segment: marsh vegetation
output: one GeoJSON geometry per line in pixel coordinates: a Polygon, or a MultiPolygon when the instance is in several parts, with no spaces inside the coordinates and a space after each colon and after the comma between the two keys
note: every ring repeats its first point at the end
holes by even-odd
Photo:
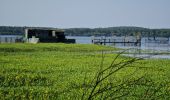
{"type": "Polygon", "coordinates": [[[108,53],[108,51],[115,51],[118,49],[105,46],[92,45],[72,44],[42,44],[1,44],[0,47],[0,100],[11,99],[50,99],[52,100],[59,99],[63,100],[68,99],[100,99],[160,99],[169,99],[170,94],[170,83],[169,85],[170,77],[169,71],[170,69],[170,60],[156,59],[149,59],[133,58],[127,57],[117,54],[108,53]]]}

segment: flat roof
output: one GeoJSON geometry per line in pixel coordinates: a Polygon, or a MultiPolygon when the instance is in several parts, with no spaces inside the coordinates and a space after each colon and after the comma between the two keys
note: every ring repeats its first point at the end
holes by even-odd
{"type": "Polygon", "coordinates": [[[24,29],[31,30],[47,30],[51,31],[64,32],[64,30],[62,29],[54,28],[42,27],[27,27],[24,29]]]}

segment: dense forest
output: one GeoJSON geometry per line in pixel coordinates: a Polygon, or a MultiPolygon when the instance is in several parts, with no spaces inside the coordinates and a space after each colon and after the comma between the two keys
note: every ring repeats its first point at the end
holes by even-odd
{"type": "MultiPolygon", "coordinates": [[[[137,34],[135,33],[142,33],[140,34],[144,37],[157,37],[155,36],[164,37],[170,37],[170,29],[151,29],[139,27],[109,27],[107,28],[92,28],[94,29],[90,28],[75,28],[63,29],[65,30],[65,34],[71,36],[114,36],[112,35],[121,36],[133,36],[137,34]]],[[[27,27],[17,27],[13,26],[15,27],[9,26],[0,26],[0,35],[20,35],[24,34],[24,29],[27,27]]]]}
{"type": "Polygon", "coordinates": [[[96,28],[92,29],[88,28],[75,28],[65,29],[65,33],[68,35],[85,36],[90,36],[94,35],[97,36],[95,35],[99,36],[101,35],[104,36],[102,35],[107,36],[114,36],[112,35],[121,36],[133,36],[137,34],[135,33],[142,33],[140,34],[144,37],[157,37],[155,36],[164,37],[170,37],[170,29],[151,29],[139,27],[111,27],[107,28],[96,28]]]}

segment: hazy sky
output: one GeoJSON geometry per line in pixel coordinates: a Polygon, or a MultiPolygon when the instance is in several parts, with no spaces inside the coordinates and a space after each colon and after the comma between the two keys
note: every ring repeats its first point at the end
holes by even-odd
{"type": "Polygon", "coordinates": [[[98,27],[103,27],[126,26],[136,26],[150,28],[170,28],[170,0],[0,0],[0,25],[11,26],[32,26],[55,27],[62,28],[83,27],[87,27],[91,28],[98,27]]]}

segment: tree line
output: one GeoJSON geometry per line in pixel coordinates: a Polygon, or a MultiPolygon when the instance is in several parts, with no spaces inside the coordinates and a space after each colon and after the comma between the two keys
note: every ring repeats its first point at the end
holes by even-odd
{"type": "MultiPolygon", "coordinates": [[[[142,33],[140,34],[144,37],[170,37],[170,29],[153,29],[138,27],[109,27],[107,28],[68,28],[63,30],[65,30],[65,34],[68,36],[134,36],[138,33],[142,33]]],[[[27,27],[6,26],[0,26],[0,35],[23,35],[24,33],[24,29],[27,27]]],[[[48,27],[44,27],[47,28],[48,30],[48,27]]]]}
{"type": "Polygon", "coordinates": [[[138,33],[142,33],[140,34],[144,37],[170,37],[170,29],[151,29],[139,27],[110,27],[108,28],[96,28],[92,29],[88,28],[75,28],[65,29],[65,33],[68,35],[75,36],[115,36],[113,35],[118,36],[134,36],[138,33]]]}

